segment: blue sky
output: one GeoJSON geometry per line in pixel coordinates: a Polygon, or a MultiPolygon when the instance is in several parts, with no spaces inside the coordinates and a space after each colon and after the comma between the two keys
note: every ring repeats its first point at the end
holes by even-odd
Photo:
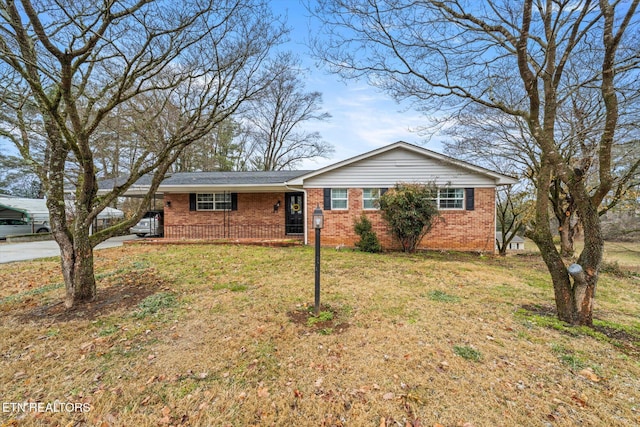
{"type": "Polygon", "coordinates": [[[286,16],[288,26],[292,28],[290,42],[283,48],[299,55],[304,64],[309,70],[305,91],[318,91],[322,93],[324,110],[331,114],[332,118],[323,123],[310,123],[307,129],[320,132],[323,138],[335,147],[335,151],[331,159],[320,159],[304,162],[302,169],[315,169],[400,140],[420,145],[432,150],[442,152],[441,147],[435,137],[425,144],[426,138],[416,132],[417,128],[428,124],[428,119],[417,111],[408,109],[408,105],[399,105],[387,95],[369,85],[364,81],[353,81],[343,82],[338,76],[331,74],[324,68],[318,68],[315,60],[310,57],[307,45],[309,20],[308,13],[299,0],[271,0],[272,8],[275,14],[286,16]]]}

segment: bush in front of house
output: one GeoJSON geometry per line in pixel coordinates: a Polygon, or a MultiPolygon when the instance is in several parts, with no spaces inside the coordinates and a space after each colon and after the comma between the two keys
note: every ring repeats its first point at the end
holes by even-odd
{"type": "Polygon", "coordinates": [[[434,185],[408,184],[400,183],[385,193],[380,198],[380,208],[383,218],[389,226],[390,230],[398,239],[404,252],[414,252],[423,238],[431,229],[436,219],[441,218],[435,202],[438,188],[434,185]]]}
{"type": "Polygon", "coordinates": [[[355,243],[355,246],[364,252],[377,253],[381,251],[382,247],[376,234],[373,230],[372,223],[365,214],[362,214],[360,218],[356,220],[354,226],[356,234],[360,236],[360,240],[355,243]]]}

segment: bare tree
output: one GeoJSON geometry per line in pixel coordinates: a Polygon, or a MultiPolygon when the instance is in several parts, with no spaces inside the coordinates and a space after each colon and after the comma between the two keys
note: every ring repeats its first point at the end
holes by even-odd
{"type": "Polygon", "coordinates": [[[502,238],[496,240],[498,252],[501,256],[505,256],[509,245],[518,234],[522,232],[527,221],[531,219],[530,213],[533,202],[529,197],[526,190],[518,190],[513,186],[507,186],[497,190],[496,203],[496,217],[498,230],[502,238]]]}
{"type": "Polygon", "coordinates": [[[7,1],[0,2],[0,134],[13,142],[23,157],[32,163],[44,187],[54,237],[61,249],[61,263],[66,289],[65,306],[70,307],[76,303],[95,299],[96,287],[93,266],[93,248],[100,242],[131,226],[140,218],[167,171],[185,147],[207,135],[278,75],[264,74],[263,64],[272,47],[281,41],[285,31],[259,0],[216,0],[173,2],[146,0],[133,0],[100,2],[77,0],[7,1]],[[132,129],[137,143],[129,174],[108,192],[99,195],[95,145],[101,125],[118,114],[121,108],[139,112],[132,129]],[[152,177],[149,189],[135,217],[89,236],[89,228],[95,217],[147,173],[152,177]],[[68,224],[65,208],[65,188],[70,184],[67,175],[73,180],[74,206],[73,221],[68,224]],[[44,163],[35,162],[35,142],[40,134],[43,140],[44,163]],[[166,119],[170,114],[173,119],[168,126],[166,119]]]}
{"type": "Polygon", "coordinates": [[[620,130],[621,103],[638,91],[638,71],[640,54],[638,0],[628,2],[533,0],[509,1],[489,0],[484,2],[448,1],[403,2],[378,0],[320,0],[314,11],[324,24],[323,38],[316,40],[315,51],[332,69],[348,78],[367,77],[369,81],[400,99],[410,99],[426,112],[459,112],[472,105],[480,105],[523,120],[534,143],[536,160],[539,165],[536,181],[536,217],[529,235],[540,249],[552,279],[558,316],[561,320],[576,324],[591,325],[595,292],[604,246],[599,217],[605,197],[617,194],[613,187],[622,188],[640,168],[640,160],[636,158],[623,174],[614,167],[616,132],[620,130]],[[554,244],[550,226],[549,189],[555,177],[567,187],[584,227],[584,249],[573,267],[567,268],[554,244]],[[595,145],[578,146],[576,152],[567,157],[559,144],[562,127],[560,113],[576,93],[602,106],[603,124],[594,131],[595,145]],[[587,180],[592,163],[595,175],[587,180]]]}
{"type": "Polygon", "coordinates": [[[269,68],[276,77],[260,96],[250,102],[245,115],[249,139],[251,143],[252,162],[255,169],[262,170],[276,170],[291,169],[303,160],[318,157],[326,157],[333,152],[333,147],[322,139],[318,132],[309,132],[302,128],[310,122],[330,119],[330,114],[321,110],[322,96],[319,92],[305,92],[304,71],[301,67],[299,60],[289,53],[279,56],[269,68]]]}
{"type": "MultiPolygon", "coordinates": [[[[535,185],[539,171],[539,151],[526,123],[520,117],[510,116],[481,105],[474,105],[459,114],[448,124],[443,131],[453,139],[443,143],[445,152],[463,158],[485,165],[503,173],[518,175],[535,185]]],[[[563,257],[571,257],[574,253],[574,238],[580,227],[580,222],[571,196],[566,186],[556,176],[549,189],[549,198],[560,238],[560,252],[563,257]]],[[[571,154],[578,141],[568,137],[558,142],[565,156],[571,162],[571,154]]]]}

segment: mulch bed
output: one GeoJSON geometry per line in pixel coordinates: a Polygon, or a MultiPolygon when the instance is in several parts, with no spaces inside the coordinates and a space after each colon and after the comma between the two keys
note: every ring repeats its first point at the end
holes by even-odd
{"type": "Polygon", "coordinates": [[[330,320],[310,322],[309,320],[315,317],[313,310],[313,307],[290,311],[287,314],[293,323],[299,326],[302,335],[313,333],[325,334],[329,333],[334,334],[340,334],[347,330],[351,325],[340,320],[339,315],[336,310],[327,306],[321,305],[320,308],[320,312],[331,312],[334,317],[330,320]]]}

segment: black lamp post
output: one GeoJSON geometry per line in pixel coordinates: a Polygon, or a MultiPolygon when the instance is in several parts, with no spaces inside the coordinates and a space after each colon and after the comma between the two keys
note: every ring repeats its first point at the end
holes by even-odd
{"type": "Polygon", "coordinates": [[[322,210],[318,205],[313,212],[313,226],[315,230],[315,298],[314,302],[315,314],[317,316],[319,315],[320,299],[320,248],[321,230],[323,227],[324,219],[322,210]]]}

